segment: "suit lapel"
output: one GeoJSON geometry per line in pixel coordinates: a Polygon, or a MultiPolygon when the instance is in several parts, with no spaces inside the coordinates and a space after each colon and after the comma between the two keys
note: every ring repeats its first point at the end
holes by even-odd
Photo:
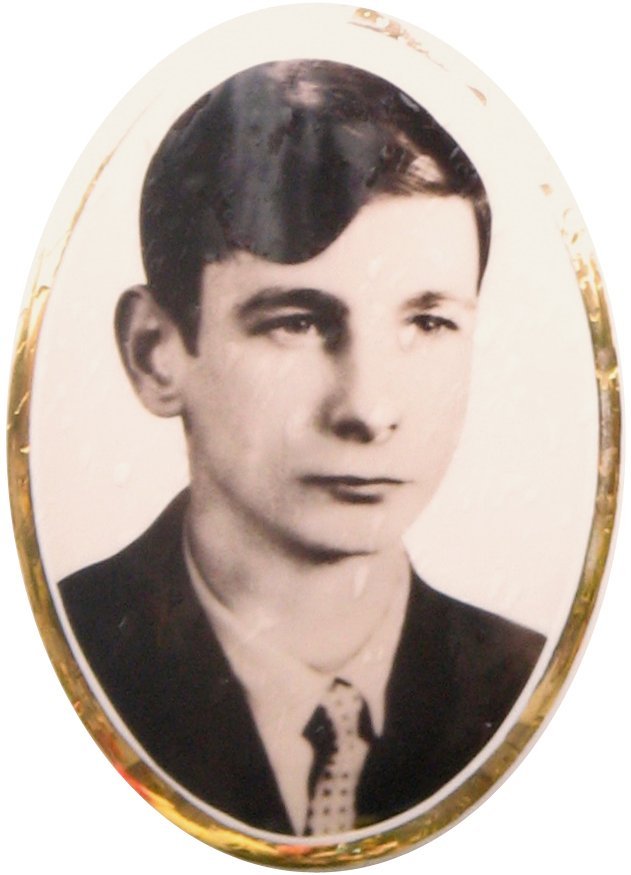
{"type": "Polygon", "coordinates": [[[386,691],[386,716],[383,733],[372,746],[361,779],[357,794],[358,826],[385,819],[416,804],[443,783],[437,772],[441,761],[436,753],[444,737],[453,698],[452,682],[446,669],[447,663],[445,646],[441,625],[431,598],[427,597],[428,588],[414,577],[401,636],[386,691]]]}
{"type": "Polygon", "coordinates": [[[241,685],[233,673],[194,593],[185,564],[181,543],[184,507],[180,506],[170,514],[170,537],[164,538],[159,525],[142,550],[146,572],[148,558],[151,563],[143,586],[138,588],[137,612],[151,611],[138,626],[144,636],[141,672],[145,675],[143,694],[146,698],[148,720],[144,723],[142,734],[133,727],[156,762],[172,777],[196,796],[225,813],[254,826],[285,833],[292,832],[285,807],[241,685]]]}

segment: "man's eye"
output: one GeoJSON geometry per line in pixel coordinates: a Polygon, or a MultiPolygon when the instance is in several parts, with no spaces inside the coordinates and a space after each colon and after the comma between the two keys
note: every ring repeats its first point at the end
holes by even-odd
{"type": "Polygon", "coordinates": [[[458,325],[450,319],[443,317],[427,313],[423,313],[414,317],[412,321],[423,333],[436,333],[445,330],[454,331],[458,330],[458,325]]]}
{"type": "Polygon", "coordinates": [[[307,341],[318,340],[326,336],[326,326],[312,314],[300,312],[301,313],[285,313],[263,319],[251,328],[252,334],[268,337],[280,343],[289,343],[303,340],[307,341]]]}
{"type": "Polygon", "coordinates": [[[299,314],[290,316],[280,317],[270,326],[270,330],[274,330],[280,332],[284,332],[291,335],[304,335],[318,332],[318,327],[315,320],[312,316],[304,314],[299,314]]]}

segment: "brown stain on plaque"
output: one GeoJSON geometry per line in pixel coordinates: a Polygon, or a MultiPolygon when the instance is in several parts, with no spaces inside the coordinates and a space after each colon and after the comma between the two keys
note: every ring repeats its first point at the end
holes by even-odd
{"type": "Polygon", "coordinates": [[[403,42],[406,46],[423,55],[431,62],[442,69],[447,70],[444,65],[431,56],[430,52],[404,28],[402,24],[397,21],[368,8],[357,8],[354,12],[350,21],[351,25],[361,27],[384,35],[389,38],[403,42]]]}
{"type": "Polygon", "coordinates": [[[488,101],[486,95],[482,91],[477,88],[473,86],[469,85],[468,88],[475,96],[480,102],[484,106],[486,106],[488,101]]]}

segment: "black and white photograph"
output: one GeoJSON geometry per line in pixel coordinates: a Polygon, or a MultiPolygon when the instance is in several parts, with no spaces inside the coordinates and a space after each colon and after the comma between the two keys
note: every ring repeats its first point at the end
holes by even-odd
{"type": "Polygon", "coordinates": [[[471,761],[498,729],[530,677],[546,639],[540,634],[435,592],[415,574],[402,544],[402,534],[431,500],[457,446],[466,410],[475,320],[492,234],[491,208],[478,173],[460,147],[412,98],[373,75],[336,62],[302,61],[265,64],[235,75],[206,94],[174,123],[149,165],[143,187],[140,224],[147,284],[133,286],[119,300],[115,322],[123,362],[137,395],[151,414],[182,419],[191,483],[145,533],[116,556],[62,580],[60,592],[68,622],[91,669],[114,708],[155,763],[195,796],[247,825],[287,835],[335,834],[387,820],[433,795],[471,761]]]}
{"type": "Polygon", "coordinates": [[[251,839],[298,848],[363,841],[427,816],[468,787],[482,786],[531,717],[570,630],[589,554],[603,473],[602,408],[589,300],[580,283],[590,269],[591,246],[582,216],[549,154],[519,112],[480,71],[435,38],[365,9],[317,4],[276,8],[249,19],[224,22],[166,59],[123,100],[84,152],[52,215],[36,271],[53,277],[43,310],[29,394],[29,478],[37,545],[53,608],[73,661],[106,723],[179,805],[251,839]]]}

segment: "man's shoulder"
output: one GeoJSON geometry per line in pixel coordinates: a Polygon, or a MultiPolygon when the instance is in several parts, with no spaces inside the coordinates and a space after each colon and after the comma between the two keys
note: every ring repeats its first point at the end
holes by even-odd
{"type": "Polygon", "coordinates": [[[512,646],[519,642],[526,646],[540,647],[546,637],[535,630],[493,612],[429,588],[425,585],[432,594],[432,598],[444,621],[450,625],[462,640],[475,642],[481,647],[501,647],[508,644],[512,646]]]}
{"type": "Polygon", "coordinates": [[[145,531],[137,538],[114,555],[72,573],[58,583],[64,597],[78,589],[106,580],[121,584],[126,583],[119,575],[123,569],[128,569],[133,576],[143,575],[164,564],[176,549],[180,551],[184,516],[188,500],[188,491],[186,490],[177,495],[145,531]]]}
{"type": "Polygon", "coordinates": [[[483,749],[507,717],[532,675],[545,641],[544,636],[519,624],[433,589],[414,574],[406,616],[387,691],[386,721],[377,754],[362,786],[362,811],[374,822],[405,810],[435,793],[470,763],[483,749]]]}
{"type": "Polygon", "coordinates": [[[188,494],[186,490],[177,496],[143,534],[119,552],[112,556],[73,573],[58,583],[66,614],[76,636],[82,646],[91,640],[93,648],[101,639],[105,648],[108,637],[114,642],[127,628],[142,626],[148,612],[155,614],[161,603],[172,599],[186,572],[182,552],[182,535],[184,515],[188,501],[188,494]]]}
{"type": "Polygon", "coordinates": [[[487,690],[493,700],[507,702],[528,680],[542,652],[546,639],[545,635],[520,623],[433,589],[416,577],[410,602],[407,630],[408,646],[417,651],[419,647],[411,642],[423,641],[422,650],[449,667],[450,678],[464,689],[487,690]]]}

